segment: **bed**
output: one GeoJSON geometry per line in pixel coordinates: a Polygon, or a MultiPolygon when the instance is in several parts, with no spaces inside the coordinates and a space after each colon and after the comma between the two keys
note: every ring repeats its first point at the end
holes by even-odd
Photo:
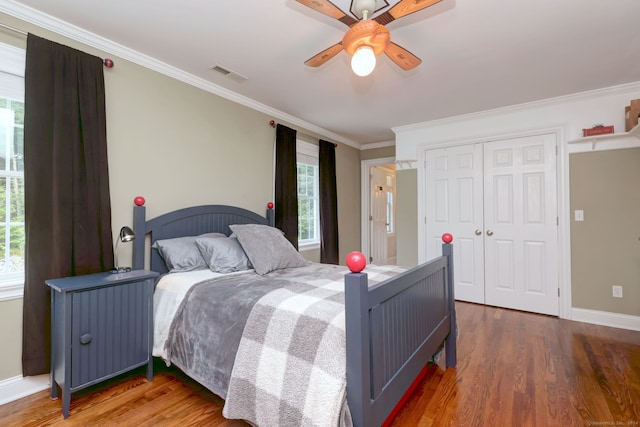
{"type": "MultiPolygon", "coordinates": [[[[133,269],[147,268],[162,274],[155,291],[155,317],[154,355],[172,363],[225,400],[224,416],[244,419],[255,425],[333,425],[378,426],[389,422],[430,362],[445,349],[446,367],[456,367],[456,326],[453,288],[451,244],[443,244],[443,256],[411,269],[371,265],[361,272],[349,272],[348,267],[308,263],[294,266],[288,258],[283,267],[265,266],[259,251],[280,246],[272,208],[267,208],[265,217],[239,207],[220,205],[188,207],[147,220],[145,205],[134,205],[134,228],[133,269]],[[183,239],[192,242],[195,237],[206,262],[207,245],[239,244],[249,259],[248,266],[207,273],[207,269],[184,272],[170,268],[175,265],[162,245],[183,239]],[[172,304],[160,307],[168,293],[172,304]],[[257,240],[264,246],[253,247],[257,240]]],[[[270,250],[266,257],[279,258],[280,251],[270,250]]]]}

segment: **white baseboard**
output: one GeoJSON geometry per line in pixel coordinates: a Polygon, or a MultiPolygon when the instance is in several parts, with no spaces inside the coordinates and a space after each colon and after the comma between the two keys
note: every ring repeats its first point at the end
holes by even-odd
{"type": "Polygon", "coordinates": [[[42,375],[25,377],[21,376],[18,376],[6,379],[0,381],[0,405],[8,403],[49,388],[50,386],[50,374],[44,374],[42,375]]]}
{"type": "Polygon", "coordinates": [[[571,320],[589,323],[618,328],[631,330],[640,331],[640,316],[636,316],[600,311],[573,307],[571,311],[572,315],[571,320]]]}

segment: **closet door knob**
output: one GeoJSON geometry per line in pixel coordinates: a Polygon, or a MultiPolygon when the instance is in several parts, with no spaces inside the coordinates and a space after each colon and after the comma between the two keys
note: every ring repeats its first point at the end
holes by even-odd
{"type": "Polygon", "coordinates": [[[482,233],[482,231],[478,229],[475,230],[475,235],[480,236],[482,233]]]}
{"type": "Polygon", "coordinates": [[[489,230],[485,233],[489,236],[492,236],[493,235],[493,231],[489,230]]]}

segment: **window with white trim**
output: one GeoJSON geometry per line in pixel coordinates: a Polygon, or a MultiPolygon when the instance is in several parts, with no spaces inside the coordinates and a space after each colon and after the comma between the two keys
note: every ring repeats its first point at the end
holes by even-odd
{"type": "Polygon", "coordinates": [[[318,163],[319,151],[318,146],[297,140],[297,184],[298,206],[298,243],[299,249],[310,249],[319,246],[320,240],[319,199],[319,161],[318,163]]]}
{"type": "Polygon", "coordinates": [[[25,221],[24,198],[24,142],[23,138],[24,110],[24,84],[25,50],[0,43],[0,300],[23,296],[24,276],[25,221]]]}

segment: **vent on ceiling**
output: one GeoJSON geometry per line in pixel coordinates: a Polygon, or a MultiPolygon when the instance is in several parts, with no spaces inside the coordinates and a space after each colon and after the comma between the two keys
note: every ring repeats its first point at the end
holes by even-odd
{"type": "Polygon", "coordinates": [[[218,65],[214,65],[214,66],[209,67],[209,69],[219,73],[222,75],[226,76],[228,78],[237,82],[244,82],[248,80],[248,78],[240,74],[218,65]]]}

